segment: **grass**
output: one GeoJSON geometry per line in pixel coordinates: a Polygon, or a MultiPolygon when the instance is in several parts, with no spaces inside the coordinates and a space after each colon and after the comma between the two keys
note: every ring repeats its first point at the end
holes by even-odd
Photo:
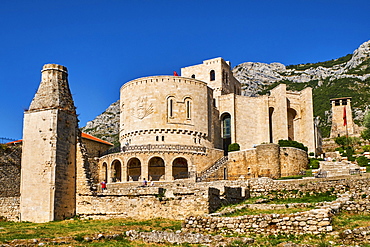
{"type": "MultiPolygon", "coordinates": [[[[181,221],[176,221],[165,219],[156,219],[141,221],[122,219],[100,220],[80,220],[75,220],[57,221],[45,223],[16,222],[0,221],[0,243],[5,243],[14,239],[24,239],[47,238],[54,238],[70,236],[77,240],[82,241],[84,236],[92,236],[101,233],[105,234],[123,233],[128,230],[148,231],[155,230],[159,230],[164,231],[169,229],[173,230],[177,230],[181,229],[181,221]]],[[[91,246],[100,246],[99,243],[91,243],[91,246]]],[[[118,241],[113,239],[112,242],[123,242],[125,239],[118,241]]],[[[107,245],[110,246],[116,246],[114,245],[107,245]]],[[[123,245],[116,245],[119,246],[125,246],[123,245]]],[[[85,245],[80,246],[86,246],[86,242],[85,245]]]]}
{"type": "Polygon", "coordinates": [[[370,214],[368,213],[362,213],[356,214],[345,212],[341,212],[341,213],[335,216],[334,216],[333,220],[334,230],[338,231],[342,231],[346,229],[352,229],[360,227],[366,227],[370,226],[370,214]]]}
{"type": "MultiPolygon", "coordinates": [[[[14,222],[0,221],[0,244],[9,242],[14,239],[22,239],[45,238],[53,236],[53,238],[71,236],[76,240],[67,244],[58,244],[58,246],[109,246],[113,247],[120,246],[128,247],[165,246],[175,246],[172,244],[161,244],[147,243],[140,241],[131,241],[124,237],[116,239],[87,242],[83,241],[84,236],[102,233],[110,234],[117,233],[122,233],[128,230],[137,230],[144,231],[174,229],[180,229],[181,221],[175,221],[163,219],[157,219],[141,221],[122,219],[113,219],[109,220],[72,220],[44,223],[14,222]]],[[[335,247],[342,243],[338,234],[318,235],[305,234],[301,235],[280,234],[274,235],[252,235],[246,236],[254,238],[256,242],[247,246],[271,247],[288,242],[299,244],[307,244],[324,247],[325,246],[334,246],[330,243],[335,242],[335,247]]],[[[370,213],[355,214],[343,212],[334,217],[333,222],[333,226],[335,231],[341,232],[347,229],[370,226],[370,213]]],[[[245,246],[241,241],[234,241],[228,246],[245,246]]],[[[176,246],[188,247],[193,246],[200,246],[202,245],[181,244],[176,246]]],[[[361,243],[361,246],[370,246],[369,244],[361,243]]]]}
{"type": "Polygon", "coordinates": [[[333,201],[337,199],[337,197],[336,195],[332,195],[330,191],[323,193],[316,193],[312,195],[308,195],[306,194],[300,197],[296,198],[291,198],[281,199],[277,198],[272,200],[267,203],[271,204],[280,204],[299,203],[315,203],[328,201],[327,202],[333,201]]]}
{"type": "Polygon", "coordinates": [[[264,210],[245,208],[241,209],[229,214],[221,215],[224,217],[235,217],[245,215],[250,215],[269,214],[289,214],[306,211],[310,210],[314,208],[314,206],[310,206],[312,207],[305,207],[289,208],[269,210],[264,210]]]}

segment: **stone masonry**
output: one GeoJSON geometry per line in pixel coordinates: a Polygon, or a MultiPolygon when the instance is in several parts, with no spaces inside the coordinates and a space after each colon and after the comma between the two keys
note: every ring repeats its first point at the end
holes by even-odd
{"type": "Polygon", "coordinates": [[[77,118],[74,104],[68,83],[67,72],[67,68],[63,66],[54,64],[48,64],[43,66],[42,75],[42,80],[38,90],[29,108],[24,115],[23,146],[21,176],[21,196],[20,209],[22,221],[40,222],[44,222],[56,220],[61,220],[75,215],[76,188],[75,189],[76,177],[75,165],[76,159],[77,118]]]}

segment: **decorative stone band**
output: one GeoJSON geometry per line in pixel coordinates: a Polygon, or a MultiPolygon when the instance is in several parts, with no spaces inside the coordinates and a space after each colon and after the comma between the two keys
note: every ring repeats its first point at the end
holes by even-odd
{"type": "Polygon", "coordinates": [[[176,152],[180,152],[206,154],[207,150],[207,148],[202,146],[182,145],[166,144],[149,144],[145,145],[131,145],[122,147],[122,148],[118,147],[110,149],[103,153],[102,153],[101,157],[106,155],[108,154],[122,152],[155,152],[159,151],[176,152]]]}
{"type": "Polygon", "coordinates": [[[122,136],[120,137],[125,138],[139,135],[146,134],[150,134],[165,133],[180,134],[184,134],[196,136],[205,138],[207,137],[207,133],[200,132],[186,129],[149,129],[147,130],[138,130],[127,133],[122,134],[122,136]]]}

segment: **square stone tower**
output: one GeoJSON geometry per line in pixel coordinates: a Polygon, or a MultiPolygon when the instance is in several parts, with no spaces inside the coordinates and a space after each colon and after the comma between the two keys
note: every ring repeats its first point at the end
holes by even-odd
{"type": "Polygon", "coordinates": [[[345,97],[341,98],[329,99],[332,107],[332,124],[331,129],[330,138],[334,138],[347,135],[352,136],[355,134],[355,125],[352,118],[351,99],[351,97],[345,97]]]}
{"type": "Polygon", "coordinates": [[[22,157],[21,180],[21,200],[20,209],[22,221],[41,222],[46,222],[56,220],[61,220],[75,215],[76,191],[76,138],[78,122],[74,104],[68,83],[68,75],[67,68],[63,66],[54,64],[47,64],[43,66],[42,75],[42,80],[36,94],[33,99],[29,108],[24,114],[23,144],[22,157]]]}

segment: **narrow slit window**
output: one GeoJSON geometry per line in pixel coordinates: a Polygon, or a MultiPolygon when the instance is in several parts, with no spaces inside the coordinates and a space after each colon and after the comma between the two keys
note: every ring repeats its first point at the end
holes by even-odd
{"type": "Polygon", "coordinates": [[[191,102],[192,101],[188,100],[186,102],[186,115],[187,119],[191,119],[191,102]]]}
{"type": "Polygon", "coordinates": [[[168,115],[171,119],[173,116],[173,99],[171,98],[169,99],[168,100],[168,115]]]}

